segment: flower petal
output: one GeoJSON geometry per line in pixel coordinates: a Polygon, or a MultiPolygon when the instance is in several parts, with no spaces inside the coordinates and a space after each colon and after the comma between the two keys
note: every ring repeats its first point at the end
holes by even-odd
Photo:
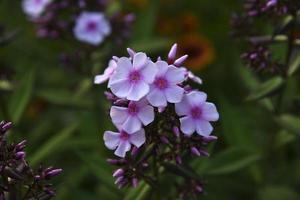
{"type": "Polygon", "coordinates": [[[192,135],[195,131],[196,127],[195,126],[194,120],[192,118],[188,117],[183,117],[179,119],[181,120],[180,121],[181,125],[180,128],[183,133],[187,135],[192,135]]]}
{"type": "Polygon", "coordinates": [[[116,82],[111,85],[110,88],[113,94],[115,94],[117,97],[122,98],[128,97],[127,96],[130,91],[131,85],[127,80],[126,80],[123,80],[116,82]]]}
{"type": "Polygon", "coordinates": [[[166,98],[163,92],[157,89],[153,88],[147,96],[147,98],[149,102],[152,106],[159,107],[165,107],[167,104],[166,98]]]}
{"type": "Polygon", "coordinates": [[[177,103],[181,101],[183,97],[184,91],[184,89],[176,85],[170,87],[165,90],[165,94],[168,102],[173,103],[177,103]]]}
{"type": "Polygon", "coordinates": [[[142,126],[141,121],[137,118],[139,117],[133,116],[129,116],[122,126],[123,130],[127,132],[129,134],[131,134],[140,130],[142,126]]]}
{"type": "Polygon", "coordinates": [[[204,120],[199,120],[198,122],[197,120],[196,127],[197,133],[202,136],[209,136],[213,130],[213,128],[209,122],[204,120]]]}
{"type": "Polygon", "coordinates": [[[146,139],[145,137],[145,133],[144,129],[142,129],[130,135],[129,141],[134,145],[139,148],[140,146],[144,144],[146,139]]]}
{"type": "Polygon", "coordinates": [[[217,111],[216,107],[213,103],[207,102],[202,106],[202,116],[205,120],[210,121],[217,121],[219,118],[219,113],[217,111]]]}
{"type": "Polygon", "coordinates": [[[114,149],[118,146],[120,139],[119,137],[120,133],[109,131],[105,131],[103,137],[105,144],[105,146],[109,149],[113,150],[114,149]]]}
{"type": "Polygon", "coordinates": [[[133,60],[133,68],[136,70],[143,68],[147,62],[147,55],[145,53],[139,52],[135,54],[133,60]]]}
{"type": "Polygon", "coordinates": [[[118,147],[114,153],[116,155],[120,157],[124,158],[126,154],[126,152],[130,150],[131,146],[129,142],[130,141],[120,141],[120,143],[118,147]]]}
{"type": "Polygon", "coordinates": [[[101,75],[96,75],[94,79],[94,84],[101,84],[105,82],[109,79],[109,75],[107,74],[103,74],[101,75]]]}
{"type": "Polygon", "coordinates": [[[177,84],[183,82],[185,78],[186,71],[184,69],[175,67],[176,66],[169,66],[169,67],[166,73],[166,77],[168,81],[174,84],[177,84]]]}
{"type": "Polygon", "coordinates": [[[140,110],[138,114],[138,118],[142,121],[143,125],[145,126],[149,124],[154,121],[154,108],[152,106],[148,105],[147,106],[140,108],[140,110]]]}
{"type": "Polygon", "coordinates": [[[158,76],[160,76],[165,75],[165,74],[167,71],[169,67],[168,63],[164,61],[157,61],[156,64],[158,70],[157,75],[158,76]]]}
{"type": "Polygon", "coordinates": [[[138,101],[144,97],[149,92],[150,88],[150,86],[144,82],[142,81],[139,82],[135,84],[132,84],[132,85],[128,94],[127,97],[128,100],[137,101],[138,101]]]}
{"type": "Polygon", "coordinates": [[[141,73],[145,82],[149,84],[153,83],[153,82],[158,71],[157,66],[151,61],[149,61],[147,65],[142,69],[141,73]]]}
{"type": "Polygon", "coordinates": [[[186,93],[187,100],[191,106],[198,106],[202,104],[206,101],[207,97],[206,93],[199,91],[193,91],[191,92],[187,94],[186,93]]]}
{"type": "Polygon", "coordinates": [[[118,59],[117,66],[114,71],[115,71],[113,75],[111,77],[108,84],[109,89],[113,83],[118,82],[121,80],[127,80],[130,72],[132,68],[132,65],[130,60],[128,59],[130,58],[122,57],[118,59]]]}
{"type": "Polygon", "coordinates": [[[110,115],[114,124],[116,125],[120,125],[123,124],[126,120],[128,116],[127,109],[127,108],[115,106],[112,106],[110,110],[110,115]]]}
{"type": "Polygon", "coordinates": [[[186,94],[185,96],[184,94],[182,100],[178,103],[175,104],[175,110],[178,116],[181,116],[188,115],[191,108],[191,107],[188,101],[187,100],[186,94]]]}

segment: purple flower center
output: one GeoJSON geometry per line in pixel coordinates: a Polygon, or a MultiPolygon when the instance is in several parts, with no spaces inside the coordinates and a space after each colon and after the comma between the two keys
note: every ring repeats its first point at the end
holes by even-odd
{"type": "Polygon", "coordinates": [[[126,141],[129,139],[129,134],[127,132],[123,131],[121,131],[120,136],[119,136],[121,140],[126,141]]]}
{"type": "Polygon", "coordinates": [[[41,4],[42,2],[42,0],[35,0],[34,3],[37,4],[41,4]]]}
{"type": "Polygon", "coordinates": [[[132,83],[136,83],[140,81],[141,80],[141,76],[139,72],[140,71],[132,71],[129,75],[129,81],[132,83]]]}
{"type": "Polygon", "coordinates": [[[202,112],[201,108],[197,107],[193,107],[190,112],[193,119],[197,119],[201,118],[202,112]]]}
{"type": "Polygon", "coordinates": [[[168,86],[168,81],[163,77],[159,77],[155,79],[157,80],[154,81],[154,85],[161,90],[166,89],[168,86]]]}
{"type": "Polygon", "coordinates": [[[134,103],[129,103],[128,108],[128,113],[131,115],[136,115],[139,111],[139,107],[134,103]]]}
{"type": "Polygon", "coordinates": [[[97,27],[97,23],[94,21],[89,21],[86,26],[86,30],[89,32],[92,32],[96,31],[97,27]]]}

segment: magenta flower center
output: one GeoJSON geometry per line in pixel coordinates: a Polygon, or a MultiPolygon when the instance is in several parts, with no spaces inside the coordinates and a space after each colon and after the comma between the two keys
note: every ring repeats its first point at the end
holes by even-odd
{"type": "Polygon", "coordinates": [[[139,111],[139,107],[134,103],[130,103],[128,107],[128,113],[131,115],[136,115],[139,111]]]}
{"type": "Polygon", "coordinates": [[[93,21],[89,21],[86,26],[86,30],[89,32],[91,32],[96,31],[97,27],[97,23],[93,21]]]}
{"type": "Polygon", "coordinates": [[[132,83],[136,83],[140,81],[141,80],[141,76],[139,72],[137,71],[132,71],[129,75],[129,81],[132,83]]]}
{"type": "Polygon", "coordinates": [[[120,136],[119,136],[121,140],[126,141],[129,139],[129,134],[124,131],[121,131],[120,136]]]}
{"type": "Polygon", "coordinates": [[[154,81],[154,85],[161,90],[166,89],[168,86],[168,82],[165,78],[161,77],[160,77],[156,78],[156,80],[154,81]]]}
{"type": "Polygon", "coordinates": [[[198,107],[193,107],[190,112],[191,112],[191,115],[193,119],[197,119],[201,118],[202,112],[200,108],[198,107]]]}

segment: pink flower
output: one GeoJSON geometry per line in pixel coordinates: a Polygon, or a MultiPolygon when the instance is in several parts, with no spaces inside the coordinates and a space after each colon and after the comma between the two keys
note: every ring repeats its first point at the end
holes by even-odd
{"type": "Polygon", "coordinates": [[[106,68],[103,74],[95,76],[94,83],[97,84],[101,84],[105,82],[111,77],[115,70],[117,66],[117,65],[116,61],[112,59],[112,61],[111,59],[107,68],[106,68]]]}
{"type": "Polygon", "coordinates": [[[122,129],[130,134],[135,132],[141,129],[142,128],[142,124],[145,126],[153,122],[154,118],[154,111],[153,107],[149,105],[146,99],[143,99],[137,102],[131,101],[130,101],[127,108],[125,107],[112,106],[110,111],[110,115],[114,124],[119,127],[122,127],[122,129]]]}
{"type": "Polygon", "coordinates": [[[145,53],[138,53],[134,54],[133,61],[131,59],[124,57],[119,58],[117,63],[117,67],[114,73],[110,79],[108,86],[114,94],[120,98],[125,98],[134,101],[138,101],[148,94],[150,87],[149,85],[154,81],[154,78],[157,72],[157,69],[154,63],[148,59],[145,53]]]}
{"type": "Polygon", "coordinates": [[[110,24],[109,23],[101,12],[82,12],[79,16],[76,21],[76,24],[73,31],[74,31],[75,37],[79,40],[94,45],[98,45],[103,41],[106,36],[110,34],[111,30],[110,24]]]}
{"type": "Polygon", "coordinates": [[[50,4],[52,0],[23,0],[22,3],[22,7],[25,13],[30,16],[34,18],[36,18],[40,16],[44,11],[47,6],[48,5],[50,4]]]}
{"type": "Polygon", "coordinates": [[[175,109],[178,116],[184,116],[180,120],[181,126],[181,130],[184,134],[189,135],[193,134],[195,131],[200,135],[204,136],[208,136],[212,133],[213,128],[209,122],[212,121],[216,121],[219,119],[219,115],[214,104],[212,103],[206,102],[207,96],[204,92],[192,91],[191,93],[185,94],[181,102],[176,104],[175,105],[175,109]]]}
{"type": "Polygon", "coordinates": [[[105,143],[105,145],[108,149],[115,150],[114,154],[120,157],[125,157],[127,150],[128,152],[131,148],[131,144],[137,147],[138,148],[144,144],[145,142],[145,133],[144,129],[140,129],[140,130],[131,134],[129,134],[121,129],[119,132],[105,131],[103,138],[105,143]]]}
{"type": "Polygon", "coordinates": [[[177,85],[184,81],[185,77],[185,70],[176,67],[171,65],[169,65],[164,61],[157,61],[156,64],[158,69],[158,73],[157,73],[154,81],[151,87],[150,93],[146,96],[151,105],[155,106],[156,107],[163,107],[167,106],[167,102],[173,103],[177,103],[181,101],[184,92],[183,88],[177,85]]]}

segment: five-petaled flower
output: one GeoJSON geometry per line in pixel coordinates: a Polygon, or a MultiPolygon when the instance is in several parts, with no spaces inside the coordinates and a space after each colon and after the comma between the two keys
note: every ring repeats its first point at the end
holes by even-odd
{"type": "Polygon", "coordinates": [[[130,134],[135,132],[141,129],[142,127],[142,123],[145,127],[146,126],[152,122],[153,122],[154,118],[154,108],[148,104],[147,99],[143,99],[139,101],[130,101],[127,108],[126,107],[112,106],[110,111],[110,115],[114,124],[117,126],[121,126],[123,130],[129,133],[130,134]]]}
{"type": "Polygon", "coordinates": [[[40,16],[43,12],[47,6],[48,5],[50,4],[52,0],[23,0],[22,3],[22,7],[24,12],[28,15],[33,18],[36,18],[40,16]]]}
{"type": "Polygon", "coordinates": [[[145,143],[145,133],[144,129],[140,129],[140,130],[131,134],[130,134],[125,131],[121,129],[120,130],[119,132],[106,131],[103,136],[106,147],[112,150],[115,150],[114,154],[120,157],[125,157],[127,150],[128,152],[131,148],[131,144],[139,148],[141,146],[145,143]]]}
{"type": "Polygon", "coordinates": [[[135,54],[132,60],[130,58],[122,57],[118,59],[117,66],[114,73],[110,78],[108,86],[115,95],[120,98],[125,98],[134,101],[138,101],[148,94],[150,88],[150,84],[152,84],[155,76],[157,72],[157,68],[153,62],[147,58],[146,54],[140,52],[135,54]]]}
{"type": "Polygon", "coordinates": [[[180,118],[181,128],[180,126],[182,132],[187,135],[191,135],[196,131],[199,135],[206,136],[210,135],[213,129],[209,121],[216,121],[219,119],[219,115],[214,104],[212,103],[206,102],[207,96],[204,92],[197,91],[193,91],[185,94],[181,102],[175,104],[175,109],[178,116],[184,116],[180,118]]]}
{"type": "Polygon", "coordinates": [[[167,102],[173,103],[177,103],[181,101],[184,91],[184,89],[177,85],[184,81],[186,73],[184,69],[180,68],[178,68],[172,65],[168,65],[168,63],[164,61],[157,61],[156,64],[158,71],[156,75],[155,79],[151,87],[150,93],[146,96],[151,105],[158,107],[163,107],[167,106],[167,102]]]}
{"type": "Polygon", "coordinates": [[[75,36],[78,40],[94,45],[99,45],[103,40],[103,39],[111,33],[111,27],[109,23],[106,18],[105,18],[103,13],[99,12],[82,12],[78,17],[76,21],[76,26],[75,24],[74,31],[75,36]]]}

